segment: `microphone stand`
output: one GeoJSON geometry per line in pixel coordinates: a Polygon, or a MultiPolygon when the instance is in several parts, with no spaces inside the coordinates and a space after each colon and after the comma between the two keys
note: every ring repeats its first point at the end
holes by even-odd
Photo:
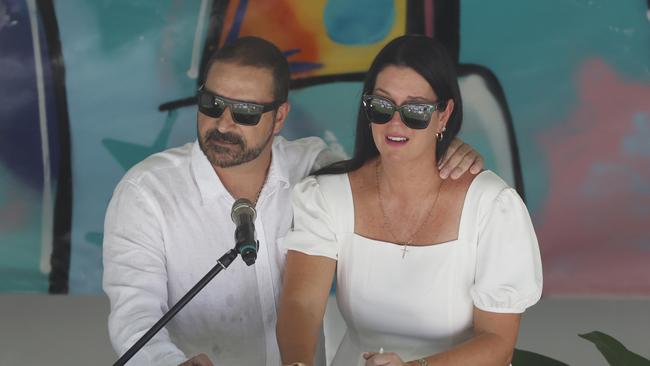
{"type": "Polygon", "coordinates": [[[112,365],[115,366],[123,366],[127,362],[161,329],[200,291],[222,270],[227,268],[236,258],[240,251],[240,243],[238,243],[234,249],[231,249],[218,260],[216,265],[166,313],[130,348],[112,365]]]}

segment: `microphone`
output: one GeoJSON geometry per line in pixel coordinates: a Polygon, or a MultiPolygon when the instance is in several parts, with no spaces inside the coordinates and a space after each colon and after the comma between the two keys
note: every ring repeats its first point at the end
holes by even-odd
{"type": "Polygon", "coordinates": [[[255,263],[257,257],[257,253],[259,245],[258,241],[256,240],[254,223],[256,216],[256,212],[252,203],[248,199],[242,198],[235,201],[232,207],[231,213],[231,217],[236,226],[235,235],[236,249],[241,256],[244,262],[249,266],[255,263]]]}

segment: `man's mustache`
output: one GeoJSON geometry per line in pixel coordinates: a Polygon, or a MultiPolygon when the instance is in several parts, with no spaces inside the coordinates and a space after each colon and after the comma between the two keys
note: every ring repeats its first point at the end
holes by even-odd
{"type": "Polygon", "coordinates": [[[210,141],[219,142],[223,142],[227,143],[236,144],[244,148],[244,142],[241,136],[231,133],[222,133],[217,130],[219,129],[212,129],[206,133],[205,138],[206,142],[210,141]]]}

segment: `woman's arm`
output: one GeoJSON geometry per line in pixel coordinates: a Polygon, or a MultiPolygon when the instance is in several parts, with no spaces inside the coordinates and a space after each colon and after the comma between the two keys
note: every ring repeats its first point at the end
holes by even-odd
{"type": "Polygon", "coordinates": [[[389,366],[419,366],[423,365],[434,366],[506,366],[510,364],[518,332],[521,314],[497,313],[484,311],[474,307],[474,336],[465,342],[444,352],[427,357],[423,359],[427,363],[414,360],[407,362],[402,361],[397,354],[391,353],[384,354],[370,353],[363,357],[367,359],[366,366],[384,365],[389,366]]]}
{"type": "Polygon", "coordinates": [[[427,358],[429,366],[444,365],[450,366],[463,365],[486,366],[506,366],[510,364],[518,333],[521,315],[517,314],[487,312],[474,307],[474,336],[469,340],[445,352],[427,358]]]}
{"type": "Polygon", "coordinates": [[[433,356],[428,359],[429,366],[440,365],[506,366],[510,364],[518,333],[521,315],[517,314],[487,312],[474,307],[474,336],[469,340],[445,352],[433,356]]]}
{"type": "Polygon", "coordinates": [[[283,364],[302,362],[312,366],[328,297],[336,267],[336,260],[327,257],[309,255],[289,249],[287,256],[283,281],[283,289],[281,294],[277,329],[277,337],[283,364]]]}

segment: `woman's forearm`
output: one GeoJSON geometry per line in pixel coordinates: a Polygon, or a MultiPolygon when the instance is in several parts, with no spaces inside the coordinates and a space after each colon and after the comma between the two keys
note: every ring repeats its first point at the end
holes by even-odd
{"type": "MultiPolygon", "coordinates": [[[[469,340],[461,344],[446,351],[426,358],[429,366],[466,366],[506,366],[510,364],[512,357],[513,349],[513,345],[505,339],[497,334],[485,332],[478,334],[469,340]]],[[[411,361],[408,365],[418,366],[418,363],[411,361]]]]}
{"type": "Polygon", "coordinates": [[[290,250],[287,255],[282,292],[280,299],[278,321],[276,332],[282,360],[284,364],[303,362],[309,365],[313,364],[316,347],[332,281],[336,266],[336,261],[327,257],[313,256],[290,250]]]}
{"type": "Polygon", "coordinates": [[[277,338],[283,364],[289,364],[295,362],[303,362],[309,365],[313,364],[320,329],[322,322],[322,314],[317,311],[310,311],[309,307],[297,300],[289,300],[283,302],[280,307],[277,328],[277,338]]]}

